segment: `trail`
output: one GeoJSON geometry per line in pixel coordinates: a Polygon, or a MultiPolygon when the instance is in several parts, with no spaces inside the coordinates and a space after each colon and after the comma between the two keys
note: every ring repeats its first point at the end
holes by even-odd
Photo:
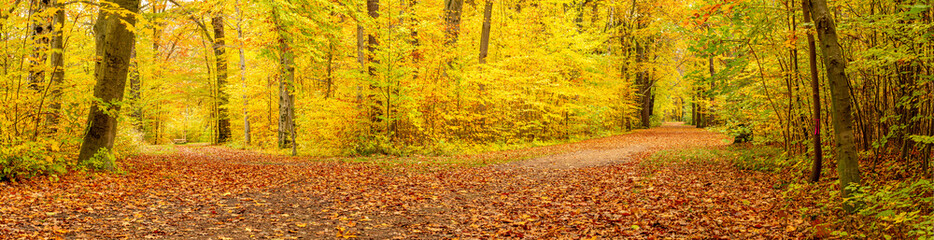
{"type": "Polygon", "coordinates": [[[85,175],[71,174],[54,183],[44,180],[0,185],[0,238],[86,238],[235,239],[253,238],[272,239],[304,238],[309,239],[438,239],[449,238],[472,239],[508,238],[555,239],[604,238],[617,239],[690,238],[713,239],[721,238],[748,239],[801,238],[806,237],[805,226],[793,213],[782,210],[781,191],[772,188],[775,184],[767,174],[737,171],[726,165],[655,167],[641,165],[640,161],[653,151],[664,149],[720,146],[726,143],[726,136],[677,124],[668,124],[658,128],[576,143],[476,155],[468,158],[485,159],[494,156],[541,156],[527,160],[484,167],[449,167],[436,165],[351,163],[334,160],[283,157],[221,148],[181,148],[173,154],[140,156],[124,160],[126,174],[85,175]]]}
{"type": "Polygon", "coordinates": [[[627,134],[570,144],[571,146],[578,145],[577,150],[567,153],[544,156],[525,161],[516,162],[507,166],[511,167],[539,168],[552,169],[563,169],[600,166],[615,164],[631,161],[634,155],[662,149],[721,146],[728,143],[723,135],[703,130],[678,122],[668,122],[657,128],[642,130],[627,134]]]}

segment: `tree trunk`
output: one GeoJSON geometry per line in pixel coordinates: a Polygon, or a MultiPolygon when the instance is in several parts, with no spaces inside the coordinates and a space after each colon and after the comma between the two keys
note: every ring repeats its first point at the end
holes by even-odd
{"type": "MultiPolygon", "coordinates": [[[[151,144],[159,144],[159,140],[161,135],[160,130],[161,120],[158,116],[160,112],[159,110],[161,103],[156,103],[155,109],[150,113],[157,116],[153,117],[143,115],[145,107],[142,105],[138,106],[140,110],[141,119],[147,123],[142,126],[147,126],[148,130],[146,136],[151,134],[152,138],[151,144]],[[148,117],[151,119],[145,119],[148,117]]],[[[160,53],[161,37],[162,29],[166,25],[157,21],[151,25],[152,37],[152,43],[151,48],[152,52],[151,59],[152,64],[155,65],[163,61],[160,53]]],[[[166,1],[162,0],[156,0],[151,3],[152,14],[156,14],[164,12],[167,5],[166,1]]],[[[155,67],[152,71],[152,78],[148,80],[155,86],[159,86],[159,77],[162,76],[162,69],[155,67]]]]}
{"type": "MultiPolygon", "coordinates": [[[[639,103],[641,107],[640,114],[640,119],[644,128],[651,128],[651,110],[652,104],[651,99],[652,91],[651,93],[652,84],[647,70],[642,70],[640,66],[637,70],[636,77],[636,81],[639,86],[639,103]]],[[[645,43],[641,43],[638,39],[636,42],[636,60],[638,65],[644,65],[647,61],[647,56],[648,48],[645,43]]]]}
{"type": "MultiPolygon", "coordinates": [[[[813,139],[814,157],[811,174],[809,180],[812,182],[818,182],[820,178],[822,166],[822,147],[820,133],[820,120],[821,108],[819,79],[816,56],[816,47],[813,34],[808,27],[807,39],[809,50],[809,64],[811,81],[812,93],[813,119],[814,123],[813,139]]],[[[810,8],[808,0],[804,0],[802,3],[805,23],[811,23],[810,8]]]]}
{"type": "MultiPolygon", "coordinates": [[[[830,84],[832,107],[833,105],[832,117],[834,129],[837,164],[837,171],[840,177],[840,187],[844,200],[852,195],[852,191],[846,188],[850,184],[861,185],[861,179],[853,129],[853,120],[849,90],[849,83],[845,71],[845,61],[838,39],[834,22],[827,6],[826,0],[811,0],[811,8],[821,46],[826,73],[830,84]]],[[[844,203],[844,208],[852,213],[857,206],[844,203]]]]}
{"type": "Polygon", "coordinates": [[[28,85],[30,89],[38,91],[41,90],[41,85],[45,78],[45,62],[47,58],[47,50],[50,42],[49,35],[52,29],[52,20],[48,15],[47,11],[49,7],[49,0],[32,0],[30,3],[30,10],[29,15],[32,20],[29,24],[30,35],[30,39],[32,43],[32,55],[28,62],[28,85]]]}
{"type": "MultiPolygon", "coordinates": [[[[246,65],[245,64],[245,56],[242,42],[243,40],[242,24],[243,16],[241,11],[239,7],[240,1],[238,0],[235,6],[235,10],[237,13],[238,18],[237,19],[236,30],[239,43],[238,46],[239,57],[240,61],[239,62],[241,86],[246,92],[247,89],[247,84],[245,78],[246,65]]],[[[251,142],[251,133],[249,117],[248,106],[248,97],[246,93],[242,95],[243,104],[244,137],[244,145],[249,146],[251,142]]]]}
{"type": "MultiPolygon", "coordinates": [[[[444,15],[446,39],[445,44],[448,45],[456,43],[458,37],[460,26],[463,4],[463,0],[445,0],[444,3],[445,4],[444,15]]],[[[368,2],[374,0],[368,0],[368,2]]]]}
{"type": "MultiPolygon", "coordinates": [[[[368,71],[370,78],[370,93],[367,95],[368,101],[371,104],[369,109],[370,111],[371,132],[376,133],[384,132],[384,129],[379,126],[386,113],[382,113],[382,101],[376,94],[379,90],[379,85],[377,82],[377,74],[376,67],[373,65],[380,62],[374,57],[374,53],[379,44],[379,43],[375,34],[376,31],[370,31],[367,41],[368,59],[370,61],[370,65],[368,71]]],[[[366,5],[369,17],[375,22],[379,17],[379,0],[367,0],[366,5]]]]}
{"type": "MultiPolygon", "coordinates": [[[[134,25],[137,20],[133,17],[139,10],[139,0],[113,0],[116,6],[106,5],[100,9],[97,21],[94,26],[96,49],[95,79],[94,96],[97,100],[91,107],[88,119],[88,127],[85,134],[78,158],[79,162],[86,161],[96,156],[99,151],[105,151],[109,153],[112,149],[117,130],[117,115],[120,107],[118,103],[122,101],[127,77],[131,50],[135,44],[135,32],[129,31],[126,24],[134,25]],[[127,11],[134,14],[120,15],[118,11],[127,11]],[[122,9],[110,9],[117,6],[122,9]]],[[[104,161],[104,169],[112,170],[114,167],[112,162],[104,161]]]]}
{"type": "MultiPolygon", "coordinates": [[[[716,72],[714,62],[714,55],[708,56],[708,71],[710,75],[709,86],[711,90],[716,89],[716,72]]],[[[713,101],[713,97],[711,93],[705,94],[706,98],[706,104],[707,110],[703,117],[702,116],[703,122],[704,127],[710,126],[710,121],[713,115],[710,111],[713,101]]]]}
{"type": "Polygon", "coordinates": [[[130,114],[134,128],[140,131],[141,125],[141,111],[139,111],[140,94],[141,86],[139,73],[138,66],[137,53],[135,45],[131,51],[130,60],[128,73],[129,85],[129,100],[131,109],[130,114]]]}
{"type": "Polygon", "coordinates": [[[292,94],[294,77],[294,71],[292,50],[290,46],[291,41],[284,29],[282,29],[283,24],[278,17],[277,9],[273,10],[275,23],[279,26],[278,30],[280,35],[279,44],[280,55],[279,90],[279,110],[278,133],[278,144],[280,148],[286,148],[293,144],[291,137],[293,132],[294,124],[293,114],[294,108],[294,95],[292,94]]]}
{"type": "Polygon", "coordinates": [[[51,85],[50,113],[46,115],[46,123],[48,131],[52,133],[57,132],[62,101],[62,89],[64,78],[64,69],[63,58],[64,44],[63,37],[64,17],[64,5],[60,2],[63,0],[58,0],[54,3],[56,10],[53,16],[51,48],[53,49],[50,59],[53,69],[51,79],[51,85]]]}
{"type": "Polygon", "coordinates": [[[216,68],[215,72],[216,76],[217,102],[216,125],[217,135],[215,143],[219,144],[228,142],[231,134],[228,110],[229,97],[226,92],[227,78],[227,61],[225,47],[224,17],[222,12],[218,12],[212,19],[213,30],[214,34],[214,45],[213,47],[215,56],[216,68]]]}
{"type": "Polygon", "coordinates": [[[488,55],[489,38],[491,27],[491,17],[493,4],[493,0],[487,0],[484,6],[484,15],[481,36],[480,48],[479,63],[484,64],[488,55]]]}
{"type": "Polygon", "coordinates": [[[334,74],[334,66],[335,44],[335,39],[332,37],[328,39],[328,50],[326,58],[327,63],[326,68],[326,83],[325,94],[324,99],[329,99],[332,95],[333,82],[334,74]]]}

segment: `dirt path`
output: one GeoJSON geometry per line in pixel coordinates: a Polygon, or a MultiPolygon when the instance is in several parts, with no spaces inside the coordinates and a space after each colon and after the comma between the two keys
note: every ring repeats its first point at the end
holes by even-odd
{"type": "Polygon", "coordinates": [[[663,149],[698,147],[706,147],[726,145],[728,142],[725,136],[696,128],[679,122],[664,123],[661,127],[644,130],[638,130],[632,133],[582,142],[580,149],[569,153],[551,155],[513,163],[506,165],[510,167],[556,169],[562,169],[601,166],[631,161],[633,156],[642,153],[663,149]]]}
{"type": "Polygon", "coordinates": [[[334,239],[351,238],[374,239],[496,239],[511,238],[556,239],[603,238],[616,239],[722,239],[806,238],[805,225],[782,207],[781,191],[773,189],[774,182],[768,174],[736,171],[727,165],[651,167],[638,164],[650,151],[695,146],[715,146],[725,144],[724,136],[671,123],[660,128],[577,143],[477,155],[470,158],[481,161],[492,156],[527,156],[559,154],[510,164],[485,167],[456,167],[428,164],[395,164],[360,163],[274,156],[219,148],[182,149],[169,155],[146,155],[123,160],[125,174],[71,174],[56,181],[41,179],[15,184],[0,182],[0,239],[16,238],[217,239],[334,239]]]}

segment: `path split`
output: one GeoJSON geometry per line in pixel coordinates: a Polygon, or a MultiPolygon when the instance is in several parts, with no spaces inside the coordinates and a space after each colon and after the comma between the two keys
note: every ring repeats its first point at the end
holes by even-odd
{"type": "Polygon", "coordinates": [[[639,164],[651,152],[664,149],[723,146],[727,141],[725,136],[677,124],[668,124],[659,128],[570,144],[469,156],[478,160],[495,156],[523,156],[548,155],[529,160],[485,167],[451,167],[429,164],[380,164],[272,156],[218,148],[183,148],[170,155],[145,155],[124,160],[126,174],[91,175],[75,173],[55,182],[44,180],[0,185],[0,237],[5,238],[133,238],[205,239],[288,238],[437,239],[449,238],[472,239],[503,238],[560,239],[570,238],[645,239],[683,238],[714,239],[765,239],[806,237],[804,223],[782,208],[784,201],[770,176],[759,173],[738,171],[725,164],[703,165],[679,164],[663,167],[639,164]]]}

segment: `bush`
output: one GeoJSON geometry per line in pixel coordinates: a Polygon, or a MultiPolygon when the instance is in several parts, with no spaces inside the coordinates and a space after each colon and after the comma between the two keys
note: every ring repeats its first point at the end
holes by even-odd
{"type": "Polygon", "coordinates": [[[48,141],[33,141],[24,143],[10,147],[0,147],[0,181],[15,181],[19,179],[31,178],[40,175],[56,175],[66,173],[66,166],[64,156],[60,152],[60,148],[59,143],[48,141]]]}
{"type": "Polygon", "coordinates": [[[757,146],[753,147],[733,147],[734,153],[736,154],[734,158],[731,158],[731,163],[736,167],[740,169],[768,172],[776,172],[791,164],[793,161],[782,154],[782,150],[774,147],[757,146]]]}
{"type": "Polygon", "coordinates": [[[865,205],[858,211],[860,215],[877,219],[863,226],[860,230],[870,233],[883,234],[879,236],[869,236],[872,237],[888,239],[894,238],[901,239],[915,238],[920,239],[934,239],[934,189],[934,183],[924,178],[913,182],[901,182],[896,184],[886,185],[873,190],[868,187],[861,187],[854,195],[852,199],[865,205]]]}
{"type": "Polygon", "coordinates": [[[650,126],[653,127],[659,127],[662,125],[663,121],[662,117],[659,115],[653,115],[651,116],[650,117],[650,126]]]}
{"type": "Polygon", "coordinates": [[[110,166],[116,168],[116,158],[114,154],[113,154],[105,148],[100,148],[96,154],[92,157],[84,161],[78,163],[75,167],[76,170],[103,170],[110,166]]]}

